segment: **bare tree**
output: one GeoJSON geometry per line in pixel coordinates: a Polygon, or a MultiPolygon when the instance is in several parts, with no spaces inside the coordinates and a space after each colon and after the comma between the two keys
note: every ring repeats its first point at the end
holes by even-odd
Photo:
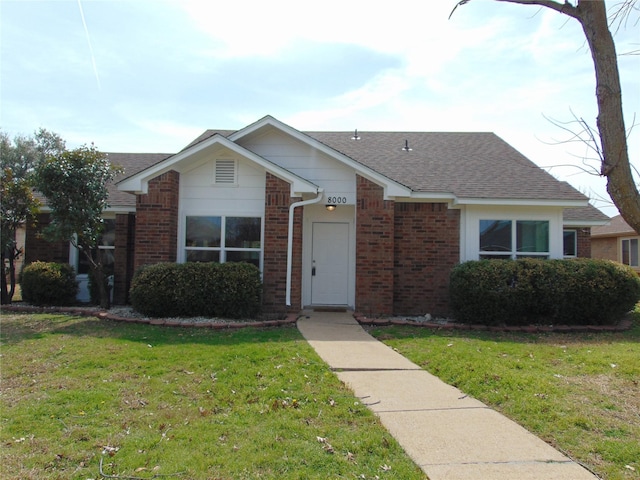
{"type": "MultiPolygon", "coordinates": [[[[594,64],[596,77],[596,95],[598,107],[597,126],[599,134],[599,149],[601,156],[600,175],[607,177],[607,192],[625,220],[635,231],[640,232],[640,195],[633,177],[628,151],[627,139],[622,106],[621,86],[616,49],[604,0],[577,0],[572,3],[567,0],[563,3],[552,0],[496,0],[496,1],[545,7],[574,19],[580,23],[586,38],[594,64]]],[[[636,0],[623,0],[614,7],[611,17],[611,25],[620,28],[626,21],[630,12],[636,9],[636,0]]],[[[471,0],[460,0],[454,8],[466,4],[471,0]]]]}

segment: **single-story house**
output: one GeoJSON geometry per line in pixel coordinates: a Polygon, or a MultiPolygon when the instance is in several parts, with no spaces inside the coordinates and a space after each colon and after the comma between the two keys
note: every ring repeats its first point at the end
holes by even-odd
{"type": "MultiPolygon", "coordinates": [[[[268,115],[239,130],[208,130],[177,154],[141,154],[109,153],[112,162],[123,166],[126,172],[112,188],[102,250],[113,258],[114,303],[126,302],[129,282],[136,268],[158,262],[216,261],[249,261],[261,269],[264,286],[263,303],[266,311],[298,310],[308,306],[344,306],[369,314],[442,314],[448,311],[448,277],[453,266],[464,261],[485,258],[535,258],[591,257],[590,228],[605,224],[609,218],[588,203],[588,198],[565,182],[558,181],[493,133],[458,133],[338,131],[302,132],[268,115]]],[[[77,253],[65,245],[55,248],[28,234],[26,260],[47,259],[72,262],[81,276],[87,270],[78,261],[77,253]]]]}
{"type": "Polygon", "coordinates": [[[620,215],[612,217],[608,225],[594,227],[592,231],[592,257],[613,260],[624,264],[630,266],[640,274],[639,249],[640,236],[620,215]]]}

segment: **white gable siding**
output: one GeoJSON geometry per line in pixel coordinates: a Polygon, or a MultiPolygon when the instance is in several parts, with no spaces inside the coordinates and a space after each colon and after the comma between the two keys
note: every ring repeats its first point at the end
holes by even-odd
{"type": "Polygon", "coordinates": [[[340,203],[355,204],[355,172],[350,168],[309,146],[281,132],[274,130],[270,130],[259,135],[237,141],[244,147],[278,165],[324,188],[326,197],[337,197],[348,200],[340,203]]]}
{"type": "MultiPolygon", "coordinates": [[[[265,172],[261,169],[255,168],[252,163],[242,159],[237,159],[238,177],[237,184],[220,185],[215,183],[215,162],[217,158],[213,158],[192,169],[181,174],[180,209],[184,215],[206,214],[211,215],[227,215],[234,214],[262,216],[264,211],[265,189],[265,172]]],[[[223,159],[230,159],[228,156],[223,159]]]]}

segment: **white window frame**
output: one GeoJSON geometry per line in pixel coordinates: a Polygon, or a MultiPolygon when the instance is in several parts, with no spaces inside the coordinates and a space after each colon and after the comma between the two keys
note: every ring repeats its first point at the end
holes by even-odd
{"type": "Polygon", "coordinates": [[[620,239],[619,249],[620,247],[620,262],[628,266],[636,268],[640,267],[640,237],[624,237],[620,239]],[[625,263],[624,260],[624,250],[625,242],[628,242],[629,248],[629,262],[625,263]],[[636,262],[633,265],[633,257],[631,254],[631,247],[634,240],[636,243],[636,252],[635,258],[636,262]]]}
{"type": "Polygon", "coordinates": [[[241,214],[237,214],[233,213],[228,215],[212,214],[198,213],[196,214],[188,214],[183,216],[183,223],[184,227],[181,234],[181,258],[182,262],[187,262],[187,251],[215,251],[219,252],[219,263],[227,263],[227,252],[257,252],[259,259],[259,269],[261,272],[263,268],[264,234],[264,216],[259,215],[241,214]],[[227,218],[255,218],[260,219],[260,248],[254,248],[226,247],[226,226],[227,218]],[[216,217],[220,218],[220,245],[215,247],[191,247],[186,245],[187,221],[187,217],[216,217]]]}
{"type": "Polygon", "coordinates": [[[551,257],[550,247],[551,245],[551,222],[546,219],[505,218],[487,218],[481,217],[478,221],[478,258],[503,258],[507,259],[530,258],[534,258],[547,259],[551,257]],[[511,230],[511,251],[485,251],[480,249],[480,236],[481,234],[480,225],[482,221],[501,221],[510,222],[511,230]],[[543,252],[518,251],[517,240],[518,222],[547,222],[547,250],[543,252]]]}

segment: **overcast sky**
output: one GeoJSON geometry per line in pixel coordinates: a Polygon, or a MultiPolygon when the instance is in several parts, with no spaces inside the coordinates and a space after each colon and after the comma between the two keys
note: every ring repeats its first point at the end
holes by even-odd
{"type": "MultiPolygon", "coordinates": [[[[570,122],[574,114],[595,127],[596,107],[593,64],[578,22],[549,10],[484,0],[475,0],[457,9],[451,19],[447,19],[457,0],[398,0],[383,2],[352,0],[308,2],[281,0],[179,0],[0,0],[0,128],[11,135],[32,133],[41,126],[62,136],[70,148],[92,142],[104,152],[177,152],[206,129],[239,129],[269,114],[299,130],[462,131],[492,131],[560,179],[594,198],[594,204],[610,216],[618,212],[597,197],[605,195],[604,180],[580,170],[583,155],[593,156],[582,143],[558,143],[571,135],[549,121],[570,122]]],[[[619,56],[627,129],[640,111],[640,55],[619,56]]],[[[616,34],[618,54],[640,50],[640,27],[637,13],[616,34]]],[[[640,165],[640,126],[630,134],[630,152],[634,165],[640,165]]]]}

